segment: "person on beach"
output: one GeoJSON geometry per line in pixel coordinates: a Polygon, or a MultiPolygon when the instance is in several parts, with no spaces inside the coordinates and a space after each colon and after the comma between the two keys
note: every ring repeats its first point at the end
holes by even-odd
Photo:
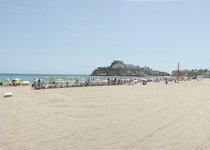
{"type": "Polygon", "coordinates": [[[41,80],[39,78],[38,83],[38,89],[42,88],[41,87],[41,80]]]}
{"type": "Polygon", "coordinates": [[[31,86],[32,91],[34,88],[35,90],[35,84],[36,86],[35,78],[34,81],[31,86]]]}
{"type": "Polygon", "coordinates": [[[34,83],[32,83],[31,88],[33,91],[34,87],[34,83]]]}
{"type": "Polygon", "coordinates": [[[113,82],[114,82],[114,85],[118,84],[117,83],[117,79],[116,76],[113,82]]]}
{"type": "Polygon", "coordinates": [[[120,85],[120,79],[118,79],[117,82],[118,85],[120,85]]]}

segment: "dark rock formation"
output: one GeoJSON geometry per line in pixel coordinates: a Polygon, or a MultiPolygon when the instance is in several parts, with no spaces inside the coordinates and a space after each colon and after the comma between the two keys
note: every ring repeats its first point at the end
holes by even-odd
{"type": "Polygon", "coordinates": [[[148,67],[145,67],[141,68],[140,66],[136,66],[131,64],[126,64],[122,61],[117,60],[112,62],[111,66],[105,67],[99,67],[93,71],[91,75],[94,76],[139,76],[143,77],[148,76],[168,76],[170,75],[166,72],[162,72],[153,70],[148,67]]]}

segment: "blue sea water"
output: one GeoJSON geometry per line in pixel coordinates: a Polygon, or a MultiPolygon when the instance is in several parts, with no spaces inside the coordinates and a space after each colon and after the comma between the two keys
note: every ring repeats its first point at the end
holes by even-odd
{"type": "Polygon", "coordinates": [[[2,81],[6,81],[8,79],[15,79],[17,78],[22,80],[26,80],[32,82],[35,80],[33,79],[51,78],[67,79],[70,80],[79,80],[84,78],[85,79],[91,77],[88,75],[73,75],[57,74],[19,74],[3,73],[5,74],[0,74],[0,80],[2,81]]]}
{"type": "MultiPolygon", "coordinates": [[[[60,74],[18,74],[4,73],[0,73],[0,80],[3,81],[7,81],[7,79],[13,80],[11,79],[17,79],[17,78],[22,80],[23,81],[28,81],[32,82],[36,79],[41,79],[45,80],[54,79],[60,79],[64,81],[73,81],[73,82],[77,80],[80,81],[85,81],[89,79],[100,80],[107,80],[108,78],[112,79],[116,77],[112,76],[93,76],[95,77],[88,75],[82,75],[60,74]]],[[[135,79],[143,79],[143,77],[124,77],[122,78],[135,79]]],[[[117,77],[120,78],[122,77],[117,77]]]]}

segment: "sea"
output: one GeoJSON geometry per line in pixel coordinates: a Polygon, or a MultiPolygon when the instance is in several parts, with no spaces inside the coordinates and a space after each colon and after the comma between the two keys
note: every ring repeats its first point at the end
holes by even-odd
{"type": "Polygon", "coordinates": [[[4,73],[0,73],[0,80],[3,81],[16,79],[21,79],[23,81],[28,81],[32,82],[37,79],[49,78],[62,79],[74,80],[87,79],[91,77],[88,75],[77,75],[73,74],[75,75],[59,74],[20,74],[4,73]]]}
{"type": "MultiPolygon", "coordinates": [[[[85,75],[65,74],[21,74],[5,73],[0,73],[0,80],[3,81],[11,80],[15,79],[19,79],[23,81],[28,81],[33,82],[34,80],[41,79],[60,79],[64,81],[76,81],[76,80],[80,81],[84,81],[89,79],[100,80],[107,80],[108,78],[112,79],[116,77],[110,76],[95,76],[85,75]]],[[[142,77],[124,77],[122,78],[137,79],[142,79],[142,77]]],[[[119,78],[121,78],[120,76],[119,78]]]]}

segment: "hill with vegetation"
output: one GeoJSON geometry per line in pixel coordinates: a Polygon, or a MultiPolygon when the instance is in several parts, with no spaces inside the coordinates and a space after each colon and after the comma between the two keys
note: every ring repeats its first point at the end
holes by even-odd
{"type": "Polygon", "coordinates": [[[142,77],[149,76],[168,76],[170,75],[166,72],[159,71],[153,70],[148,67],[142,67],[130,64],[126,64],[122,61],[116,60],[112,62],[110,66],[106,67],[99,67],[93,71],[91,75],[94,76],[138,76],[142,77]]]}

